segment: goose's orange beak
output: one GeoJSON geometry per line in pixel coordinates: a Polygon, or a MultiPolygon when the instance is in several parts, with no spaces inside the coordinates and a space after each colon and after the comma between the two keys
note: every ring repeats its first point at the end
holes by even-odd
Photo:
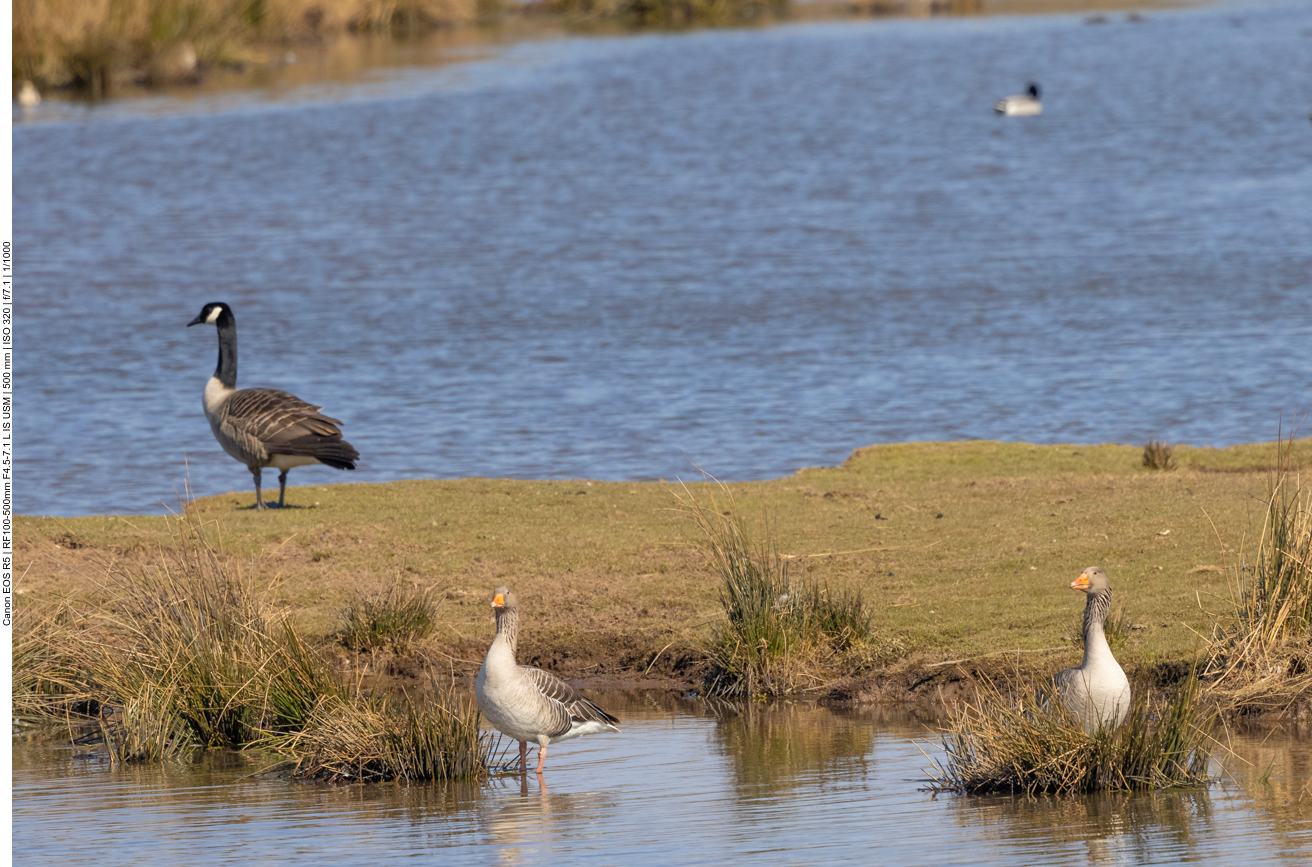
{"type": "Polygon", "coordinates": [[[1089,589],[1090,583],[1087,573],[1081,573],[1077,579],[1070,584],[1071,588],[1083,591],[1089,589]]]}
{"type": "Polygon", "coordinates": [[[503,594],[499,593],[495,594],[491,604],[494,609],[504,607],[505,603],[503,594]]]}

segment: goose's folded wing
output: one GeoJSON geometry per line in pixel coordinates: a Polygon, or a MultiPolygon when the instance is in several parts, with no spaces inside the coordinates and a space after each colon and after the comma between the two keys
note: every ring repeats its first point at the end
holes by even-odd
{"type": "Polygon", "coordinates": [[[593,722],[614,726],[620,721],[580,693],[576,689],[554,674],[532,666],[520,666],[521,670],[542,696],[552,704],[560,708],[565,716],[564,730],[568,730],[573,722],[593,722]]]}
{"type": "Polygon", "coordinates": [[[308,403],[287,392],[274,389],[257,388],[241,390],[232,395],[227,404],[225,425],[231,427],[230,436],[257,439],[270,454],[301,455],[330,459],[338,463],[349,464],[360,457],[358,452],[342,439],[339,420],[323,415],[320,407],[308,403]]]}

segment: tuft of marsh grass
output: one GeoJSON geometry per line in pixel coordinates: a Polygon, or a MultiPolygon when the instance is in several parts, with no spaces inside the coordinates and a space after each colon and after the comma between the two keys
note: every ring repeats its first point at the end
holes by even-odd
{"type": "Polygon", "coordinates": [[[489,746],[478,730],[478,709],[439,689],[430,703],[384,694],[364,697],[347,693],[285,615],[272,611],[246,578],[219,555],[190,505],[168,525],[174,537],[143,567],[126,573],[110,562],[100,580],[113,596],[94,616],[82,614],[74,603],[65,603],[34,617],[21,617],[14,659],[25,668],[15,680],[15,706],[29,712],[98,714],[102,739],[114,764],[179,758],[196,746],[271,746],[289,755],[301,776],[322,779],[456,779],[484,773],[489,746]]]}
{"type": "Polygon", "coordinates": [[[270,731],[300,727],[322,697],[340,691],[321,659],[308,646],[284,615],[272,613],[244,577],[220,558],[191,509],[170,520],[171,544],[162,545],[153,560],[132,572],[123,571],[111,561],[100,580],[112,596],[106,605],[89,615],[69,601],[48,614],[20,639],[21,654],[31,667],[24,677],[19,704],[29,710],[51,712],[94,712],[105,706],[124,708],[123,721],[134,731],[121,754],[128,757],[153,754],[130,745],[147,739],[140,733],[154,729],[162,740],[158,749],[170,754],[176,718],[187,728],[188,738],[206,745],[242,746],[270,731]]]}
{"type": "Polygon", "coordinates": [[[99,722],[102,739],[109,754],[112,765],[180,759],[189,754],[195,746],[191,729],[174,708],[171,694],[148,684],[139,694],[128,700],[124,706],[110,714],[108,705],[102,709],[99,722]]]}
{"type": "Polygon", "coordinates": [[[1141,466],[1154,470],[1163,470],[1168,471],[1177,469],[1177,464],[1173,456],[1173,449],[1171,445],[1154,439],[1144,446],[1141,462],[1141,466]]]}
{"type": "Polygon", "coordinates": [[[1292,439],[1278,454],[1276,473],[1270,484],[1262,529],[1254,551],[1240,553],[1237,566],[1227,570],[1232,611],[1227,623],[1214,627],[1206,674],[1215,680],[1217,688],[1236,706],[1260,707],[1275,706],[1312,689],[1312,489],[1302,487],[1300,476],[1289,468],[1292,439]]]}
{"type": "Polygon", "coordinates": [[[935,762],[930,789],[973,794],[1025,792],[1067,794],[1200,786],[1208,783],[1207,721],[1203,719],[1198,704],[1198,679],[1194,672],[1172,699],[1156,702],[1145,697],[1142,689],[1135,697],[1125,722],[1114,731],[1101,727],[1091,734],[1085,732],[1079,719],[1069,712],[1050,686],[1038,694],[1023,692],[1018,700],[1009,698],[990,682],[980,687],[974,702],[964,702],[954,711],[949,730],[942,743],[946,757],[935,762]]]}
{"type": "Polygon", "coordinates": [[[726,620],[716,631],[708,649],[713,665],[702,690],[711,695],[760,697],[787,694],[822,685],[833,676],[832,663],[839,654],[856,649],[870,639],[872,614],[859,590],[833,593],[828,586],[796,579],[790,574],[790,560],[780,554],[770,525],[764,524],[759,539],[753,539],[727,488],[721,485],[725,510],[713,495],[705,505],[690,494],[679,498],[683,508],[702,533],[706,553],[721,581],[719,596],[726,620]]]}
{"type": "Polygon", "coordinates": [[[367,652],[389,646],[399,652],[405,651],[416,642],[432,634],[436,626],[438,604],[430,599],[427,591],[415,592],[394,585],[384,593],[366,596],[358,595],[352,598],[341,612],[343,627],[339,634],[341,643],[349,649],[359,652],[367,652]]]}
{"type": "Polygon", "coordinates": [[[346,698],[326,696],[299,731],[268,737],[262,745],[291,756],[294,776],[333,782],[350,782],[450,780],[476,778],[491,767],[498,742],[496,732],[479,732],[477,706],[456,696],[451,689],[434,687],[431,699],[417,698],[409,693],[377,693],[346,698]]]}

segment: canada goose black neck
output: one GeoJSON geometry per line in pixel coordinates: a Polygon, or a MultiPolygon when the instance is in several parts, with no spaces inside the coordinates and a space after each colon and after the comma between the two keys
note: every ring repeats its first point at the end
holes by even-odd
{"type": "Polygon", "coordinates": [[[230,310],[224,307],[216,321],[219,349],[215,375],[226,388],[236,388],[238,359],[237,350],[237,337],[234,317],[230,310]]]}
{"type": "Polygon", "coordinates": [[[188,327],[195,325],[212,324],[216,326],[219,347],[218,360],[214,376],[227,390],[235,389],[237,376],[237,343],[235,318],[229,306],[221,302],[212,302],[205,305],[199,315],[188,323],[188,327]]]}

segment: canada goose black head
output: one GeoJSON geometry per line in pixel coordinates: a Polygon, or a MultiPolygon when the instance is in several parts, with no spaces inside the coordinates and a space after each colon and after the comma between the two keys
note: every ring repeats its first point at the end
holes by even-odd
{"type": "Polygon", "coordinates": [[[1038,100],[1040,97],[1040,89],[1037,83],[1029,83],[1029,86],[1027,92],[1033,99],[1038,100]]]}
{"type": "Polygon", "coordinates": [[[199,315],[187,324],[187,328],[199,324],[213,324],[219,327],[234,324],[234,318],[230,308],[226,303],[218,302],[210,302],[203,307],[199,315]]]}

